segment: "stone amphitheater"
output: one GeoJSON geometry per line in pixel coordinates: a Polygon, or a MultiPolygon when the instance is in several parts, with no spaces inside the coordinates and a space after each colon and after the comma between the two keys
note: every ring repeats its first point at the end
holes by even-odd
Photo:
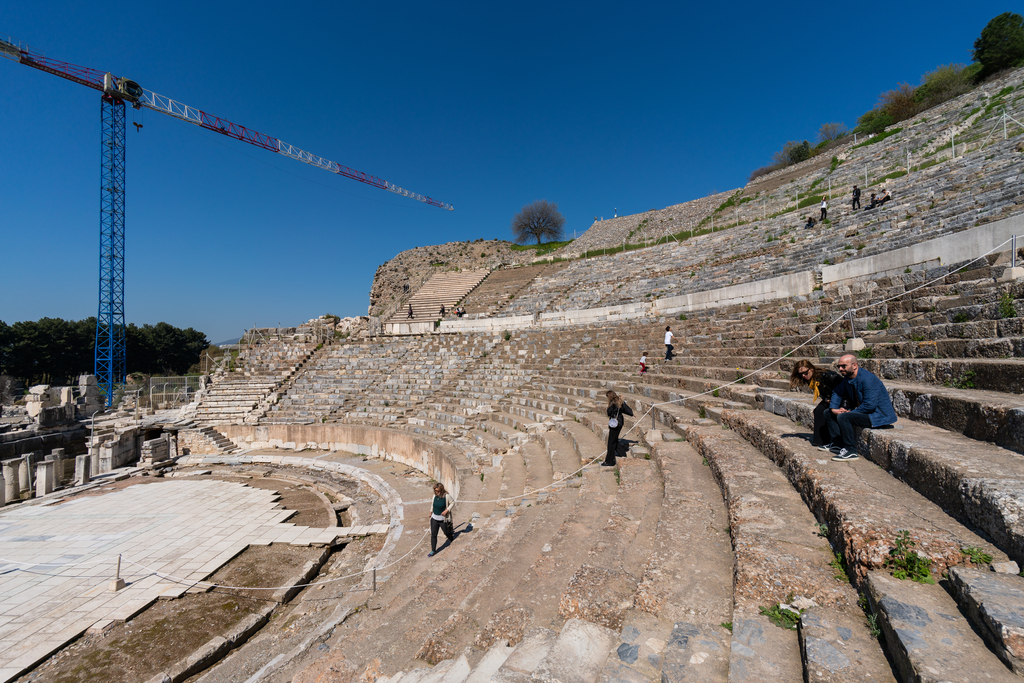
{"type": "Polygon", "coordinates": [[[1024,672],[1024,400],[1024,272],[1013,236],[1024,232],[1024,69],[903,123],[897,134],[838,147],[830,164],[815,160],[741,188],[644,214],[600,221],[548,263],[461,264],[482,277],[403,274],[413,286],[378,288],[383,316],[354,334],[315,339],[303,329],[267,332],[216,373],[191,410],[207,438],[192,441],[193,464],[248,467],[271,452],[310,451],[303,465],[316,469],[342,452],[401,467],[376,471],[402,498],[389,503],[388,563],[371,563],[375,591],[366,590],[367,575],[321,606],[313,588],[294,597],[294,616],[268,625],[195,680],[320,682],[713,681],[1013,681],[1024,672]],[[900,419],[892,429],[860,430],[858,462],[835,463],[808,442],[813,397],[789,390],[788,372],[798,357],[828,365],[848,348],[857,349],[861,364],[884,379],[900,419]],[[456,495],[456,539],[430,559],[424,535],[432,481],[440,481],[456,495]],[[607,432],[603,394],[610,387],[627,399],[637,417],[627,421],[617,468],[600,468],[607,432]],[[467,307],[466,317],[402,321],[407,301],[428,286],[432,301],[467,307]],[[908,545],[930,562],[931,584],[897,579],[891,552],[908,545]],[[847,200],[855,182],[868,194],[885,187],[894,199],[880,209],[853,212],[847,200]],[[805,217],[831,187],[830,221],[805,230],[805,217]],[[652,246],[591,259],[575,256],[628,242],[652,246]],[[660,361],[665,325],[676,332],[676,359],[660,361]],[[651,371],[639,376],[636,362],[646,351],[651,371]],[[292,628],[314,612],[316,624],[292,628]]]}

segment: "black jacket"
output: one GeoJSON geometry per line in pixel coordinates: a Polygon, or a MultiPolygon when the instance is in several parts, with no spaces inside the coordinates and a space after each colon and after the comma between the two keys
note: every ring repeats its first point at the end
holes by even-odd
{"type": "Polygon", "coordinates": [[[821,376],[819,382],[819,396],[821,400],[830,401],[833,393],[836,389],[844,380],[843,376],[831,370],[826,370],[821,376]]]}
{"type": "Polygon", "coordinates": [[[609,404],[606,411],[609,419],[615,418],[619,421],[620,427],[622,424],[621,415],[624,414],[632,417],[634,414],[627,402],[623,401],[621,408],[616,408],[613,404],[609,404]]]}

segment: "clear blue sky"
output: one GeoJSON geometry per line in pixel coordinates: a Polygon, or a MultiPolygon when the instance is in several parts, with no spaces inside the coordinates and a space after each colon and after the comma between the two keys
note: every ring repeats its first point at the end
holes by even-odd
{"type": "MultiPolygon", "coordinates": [[[[787,140],[813,140],[821,123],[840,120],[851,126],[883,91],[947,62],[969,62],[971,45],[989,19],[1012,8],[1004,3],[901,2],[873,7],[843,3],[473,3],[349,2],[249,3],[37,2],[3,3],[0,31],[58,59],[133,78],[146,88],[455,206],[454,213],[406,199],[146,110],[140,134],[129,122],[127,135],[126,320],[137,324],[162,322],[203,331],[213,343],[237,336],[248,326],[293,325],[320,314],[365,315],[374,269],[400,251],[416,246],[479,238],[509,238],[509,220],[524,204],[543,198],[558,204],[571,231],[585,232],[595,216],[635,213],[741,186],[787,140]]],[[[0,62],[0,320],[78,319],[97,314],[100,110],[98,92],[7,60],[0,62]]]]}

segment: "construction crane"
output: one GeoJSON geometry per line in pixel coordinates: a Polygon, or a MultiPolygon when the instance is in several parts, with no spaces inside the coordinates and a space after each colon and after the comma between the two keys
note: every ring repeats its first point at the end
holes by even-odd
{"type": "Polygon", "coordinates": [[[101,92],[101,126],[102,130],[99,305],[96,330],[94,369],[98,384],[106,393],[108,406],[112,405],[115,383],[125,377],[126,361],[124,310],[125,160],[125,105],[140,109],[144,107],[372,186],[448,210],[454,210],[451,205],[404,189],[387,181],[302,150],[280,140],[147,90],[131,79],[50,58],[13,39],[0,39],[0,56],[92,88],[101,92]]]}

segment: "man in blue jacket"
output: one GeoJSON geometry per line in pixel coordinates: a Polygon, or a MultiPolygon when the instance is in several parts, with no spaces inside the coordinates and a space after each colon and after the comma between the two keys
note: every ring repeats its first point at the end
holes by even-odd
{"type": "Polygon", "coordinates": [[[845,462],[859,459],[854,431],[854,427],[868,427],[877,428],[895,423],[897,418],[887,391],[879,378],[868,370],[859,368],[855,355],[847,354],[840,358],[836,366],[845,379],[833,394],[830,405],[831,410],[826,413],[828,429],[832,437],[834,461],[845,462]],[[844,396],[849,400],[850,409],[841,407],[844,396]]]}

